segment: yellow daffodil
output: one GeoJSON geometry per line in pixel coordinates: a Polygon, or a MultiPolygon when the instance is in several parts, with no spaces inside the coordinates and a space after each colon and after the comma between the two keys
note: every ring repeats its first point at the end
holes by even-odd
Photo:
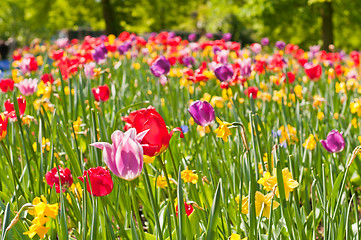
{"type": "Polygon", "coordinates": [[[316,147],[317,143],[314,135],[312,134],[310,134],[308,138],[305,141],[302,146],[309,150],[313,150],[316,147]]]}
{"type": "MultiPolygon", "coordinates": [[[[262,216],[269,218],[271,209],[271,206],[272,200],[274,195],[272,192],[265,195],[264,196],[261,192],[257,191],[255,196],[255,200],[256,216],[259,216],[263,206],[263,212],[262,216]]],[[[273,201],[273,206],[272,208],[275,209],[279,206],[279,203],[275,201],[273,201]]]]}
{"type": "Polygon", "coordinates": [[[192,170],[188,170],[188,168],[187,166],[185,171],[184,169],[181,173],[181,177],[185,183],[191,182],[190,183],[196,184],[198,180],[198,175],[194,173],[193,172],[192,170]]]}
{"type": "Polygon", "coordinates": [[[225,122],[221,121],[217,116],[217,122],[219,123],[219,127],[214,131],[217,135],[217,137],[221,138],[226,142],[228,142],[228,136],[232,135],[230,131],[228,127],[229,126],[233,125],[227,122],[225,122]]]}
{"type": "MultiPolygon", "coordinates": [[[[241,211],[244,214],[248,214],[248,197],[242,196],[241,211]]],[[[239,204],[239,199],[240,199],[239,195],[235,198],[236,204],[237,202],[237,208],[239,204]]]]}

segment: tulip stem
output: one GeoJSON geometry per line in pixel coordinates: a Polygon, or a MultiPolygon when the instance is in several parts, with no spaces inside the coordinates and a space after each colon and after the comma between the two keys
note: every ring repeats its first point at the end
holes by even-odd
{"type": "Polygon", "coordinates": [[[132,197],[133,207],[134,214],[136,217],[137,222],[141,237],[141,239],[145,239],[145,235],[142,221],[141,220],[139,213],[139,206],[135,191],[136,186],[134,181],[131,181],[129,185],[131,192],[132,197]]]}
{"type": "Polygon", "coordinates": [[[178,228],[177,223],[177,219],[174,204],[174,200],[172,195],[172,191],[168,175],[166,168],[160,156],[157,156],[157,158],[159,161],[163,171],[166,179],[168,192],[169,198],[171,202],[170,204],[174,222],[177,235],[178,236],[179,229],[178,228]]]}

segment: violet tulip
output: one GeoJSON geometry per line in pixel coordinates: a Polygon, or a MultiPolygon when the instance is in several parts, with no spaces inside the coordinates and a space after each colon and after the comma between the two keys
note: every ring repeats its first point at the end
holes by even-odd
{"type": "Polygon", "coordinates": [[[38,84],[38,79],[34,79],[28,78],[30,79],[25,79],[22,81],[14,85],[18,88],[22,95],[28,96],[32,95],[36,92],[38,84]]]}
{"type": "Polygon", "coordinates": [[[265,37],[266,38],[262,38],[261,41],[260,41],[263,46],[269,45],[269,38],[265,37]]]}
{"type": "Polygon", "coordinates": [[[194,120],[197,124],[203,127],[205,127],[209,125],[214,122],[215,118],[215,113],[214,109],[210,103],[206,101],[202,101],[198,100],[194,102],[193,102],[188,109],[188,111],[194,120]]]}
{"type": "Polygon", "coordinates": [[[282,41],[277,41],[275,44],[276,48],[278,48],[280,50],[284,49],[286,45],[286,43],[282,41]]]}
{"type": "Polygon", "coordinates": [[[169,73],[171,66],[169,60],[163,56],[161,56],[157,58],[150,67],[151,72],[155,77],[159,77],[160,79],[160,83],[164,86],[167,81],[167,79],[165,75],[169,73]]]}
{"type": "Polygon", "coordinates": [[[229,65],[224,65],[217,67],[214,71],[216,77],[222,82],[226,81],[231,80],[234,74],[232,67],[229,65]]]}
{"type": "Polygon", "coordinates": [[[328,133],[326,140],[322,140],[320,141],[323,146],[328,152],[333,153],[337,153],[342,151],[345,147],[345,141],[342,135],[342,131],[341,133],[336,130],[333,130],[328,133]]]}
{"type": "Polygon", "coordinates": [[[232,37],[232,34],[230,33],[225,33],[222,37],[222,39],[226,41],[230,41],[232,37]]]}
{"type": "Polygon", "coordinates": [[[143,138],[149,131],[144,131],[138,134],[137,133],[135,128],[131,128],[124,133],[118,130],[113,133],[111,137],[112,144],[105,142],[96,142],[89,145],[99,148],[103,150],[103,159],[105,163],[108,167],[114,174],[120,178],[130,181],[138,177],[141,173],[143,166],[143,148],[140,142],[143,138]]]}

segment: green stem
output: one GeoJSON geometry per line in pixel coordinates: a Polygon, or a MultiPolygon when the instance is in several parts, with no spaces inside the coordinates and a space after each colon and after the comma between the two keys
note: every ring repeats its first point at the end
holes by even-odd
{"type": "Polygon", "coordinates": [[[172,195],[172,191],[168,175],[166,168],[160,156],[157,156],[157,158],[159,161],[165,176],[167,184],[167,188],[169,197],[171,204],[170,204],[174,222],[177,235],[178,237],[179,228],[178,230],[177,219],[174,204],[174,199],[172,195]]]}
{"type": "Polygon", "coordinates": [[[131,191],[133,206],[133,210],[136,217],[137,223],[138,223],[138,227],[140,232],[140,235],[142,239],[145,239],[145,235],[142,222],[140,218],[139,211],[139,207],[138,200],[136,196],[135,190],[136,186],[134,181],[132,181],[131,183],[130,181],[129,187],[131,191]]]}

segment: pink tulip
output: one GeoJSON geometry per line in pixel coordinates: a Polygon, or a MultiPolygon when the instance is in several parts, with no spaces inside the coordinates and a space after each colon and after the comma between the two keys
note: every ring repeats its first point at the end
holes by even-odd
{"type": "Polygon", "coordinates": [[[103,150],[103,159],[105,163],[112,172],[118,177],[129,181],[134,179],[138,177],[141,173],[143,166],[143,149],[140,142],[149,130],[141,132],[138,135],[135,128],[131,128],[124,133],[118,130],[113,133],[111,137],[112,144],[105,142],[98,142],[90,144],[90,145],[98,148],[103,150]]]}
{"type": "Polygon", "coordinates": [[[36,92],[38,84],[38,79],[34,79],[28,78],[30,79],[25,79],[22,81],[14,85],[18,88],[22,95],[28,96],[34,94],[36,92]]]}

